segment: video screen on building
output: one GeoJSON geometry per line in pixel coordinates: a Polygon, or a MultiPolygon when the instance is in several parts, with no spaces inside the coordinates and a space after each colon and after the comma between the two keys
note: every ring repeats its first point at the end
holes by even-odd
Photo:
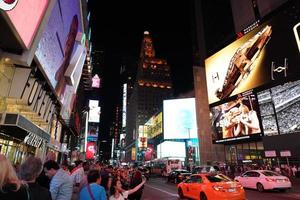
{"type": "Polygon", "coordinates": [[[209,104],[217,102],[257,87],[289,77],[299,75],[300,67],[300,61],[299,52],[300,42],[297,29],[299,22],[298,18],[294,18],[292,14],[290,15],[286,12],[281,12],[271,20],[260,25],[244,36],[229,45],[205,60],[207,85],[209,104]]]}
{"type": "Polygon", "coordinates": [[[264,135],[270,136],[274,135],[291,133],[300,132],[300,118],[299,114],[300,106],[300,80],[298,80],[285,83],[286,84],[276,86],[266,90],[258,92],[258,99],[261,116],[264,135]]]}
{"type": "Polygon", "coordinates": [[[181,139],[198,138],[197,129],[196,117],[195,102],[195,98],[182,98],[184,99],[164,100],[163,105],[163,127],[164,139],[181,139]]]}
{"type": "Polygon", "coordinates": [[[20,0],[16,1],[5,1],[1,0],[0,3],[1,7],[6,4],[9,8],[10,6],[12,8],[5,12],[12,25],[19,36],[19,38],[22,42],[26,49],[29,49],[35,36],[38,29],[43,18],[49,3],[49,0],[32,0],[24,1],[20,0]]]}
{"type": "Polygon", "coordinates": [[[213,143],[221,143],[233,141],[238,140],[243,140],[262,136],[261,126],[260,121],[260,116],[257,98],[256,95],[250,91],[238,95],[231,98],[227,101],[221,104],[210,107],[211,115],[211,123],[213,131],[213,143]]]}

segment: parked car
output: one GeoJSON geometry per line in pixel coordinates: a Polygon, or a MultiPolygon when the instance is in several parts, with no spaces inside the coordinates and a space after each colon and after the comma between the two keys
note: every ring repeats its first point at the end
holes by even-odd
{"type": "Polygon", "coordinates": [[[261,192],[265,190],[272,190],[276,189],[279,190],[284,191],[291,188],[292,186],[290,181],[288,177],[284,176],[281,175],[275,172],[267,170],[252,170],[244,173],[240,176],[235,177],[235,180],[239,182],[246,188],[251,188],[256,189],[261,192]]]}
{"type": "Polygon", "coordinates": [[[174,182],[176,184],[181,182],[187,178],[190,178],[188,177],[192,174],[188,171],[183,169],[178,169],[171,171],[172,172],[168,175],[167,180],[169,182],[174,182]]]}
{"type": "Polygon", "coordinates": [[[238,182],[234,181],[228,177],[222,174],[215,174],[203,173],[201,174],[197,174],[191,175],[191,177],[182,182],[177,186],[178,190],[178,194],[181,199],[186,198],[198,199],[203,200],[212,199],[212,200],[216,199],[227,200],[246,200],[245,192],[242,185],[238,182]]]}
{"type": "Polygon", "coordinates": [[[150,170],[145,167],[138,167],[138,170],[141,171],[142,175],[144,175],[147,180],[149,180],[150,176],[150,170]]]}
{"type": "Polygon", "coordinates": [[[192,172],[193,174],[206,173],[218,173],[220,172],[220,168],[218,166],[214,165],[203,165],[201,166],[197,166],[193,168],[192,172]]]}

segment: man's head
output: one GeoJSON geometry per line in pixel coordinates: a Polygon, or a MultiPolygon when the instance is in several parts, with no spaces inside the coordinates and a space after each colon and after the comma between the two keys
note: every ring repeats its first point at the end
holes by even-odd
{"type": "Polygon", "coordinates": [[[88,173],[87,177],[88,183],[95,183],[99,184],[101,183],[101,179],[100,172],[97,170],[90,170],[88,173]]]}
{"type": "Polygon", "coordinates": [[[77,160],[74,162],[76,167],[82,167],[83,161],[79,160],[77,160]]]}
{"type": "Polygon", "coordinates": [[[44,165],[44,169],[45,175],[49,177],[50,178],[51,178],[56,174],[59,169],[59,167],[58,163],[52,160],[47,161],[44,165]]]}

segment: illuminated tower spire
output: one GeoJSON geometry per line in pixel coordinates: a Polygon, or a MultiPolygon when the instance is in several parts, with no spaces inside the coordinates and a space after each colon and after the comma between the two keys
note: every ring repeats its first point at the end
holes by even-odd
{"type": "Polygon", "coordinates": [[[144,37],[142,43],[140,57],[141,59],[146,58],[151,58],[155,57],[155,51],[153,45],[152,38],[150,37],[150,33],[147,31],[144,32],[144,37]]]}

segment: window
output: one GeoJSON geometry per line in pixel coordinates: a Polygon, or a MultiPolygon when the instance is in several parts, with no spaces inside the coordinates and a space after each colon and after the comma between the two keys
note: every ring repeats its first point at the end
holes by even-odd
{"type": "Polygon", "coordinates": [[[270,171],[263,171],[262,174],[266,176],[280,176],[280,175],[274,172],[270,171]]]}
{"type": "Polygon", "coordinates": [[[191,182],[194,183],[203,183],[203,181],[201,176],[192,176],[191,178],[191,182]]]}
{"type": "Polygon", "coordinates": [[[216,182],[224,182],[233,181],[228,177],[224,175],[220,174],[218,175],[213,176],[211,175],[207,175],[206,177],[209,181],[213,183],[216,182]]]}

